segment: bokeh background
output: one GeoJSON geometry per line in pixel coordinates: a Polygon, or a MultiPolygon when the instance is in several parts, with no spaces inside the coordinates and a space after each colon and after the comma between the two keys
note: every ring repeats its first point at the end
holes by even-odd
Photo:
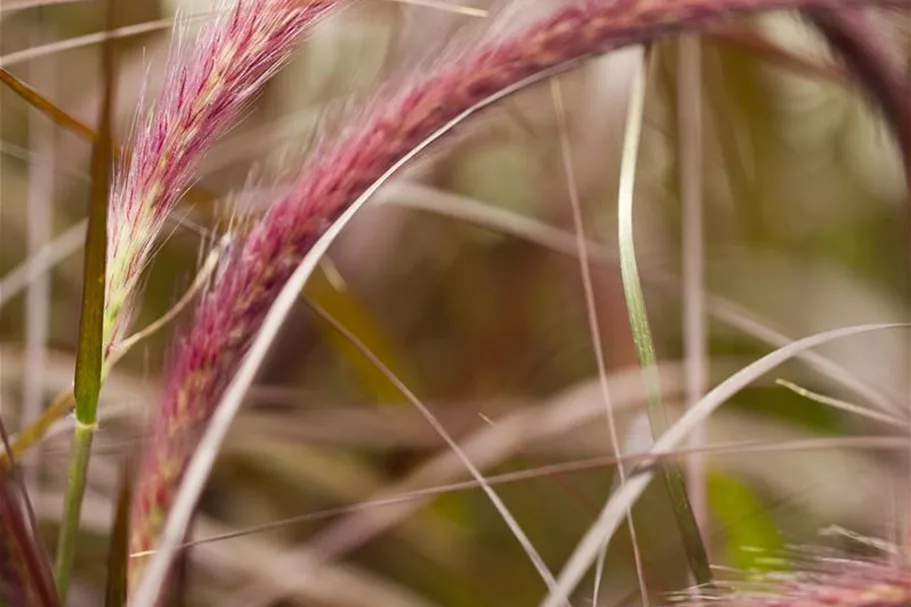
{"type": "MultiPolygon", "coordinates": [[[[628,99],[641,54],[635,49],[609,54],[559,78],[601,329],[594,337],[589,324],[551,86],[535,86],[477,117],[381,191],[338,241],[306,293],[359,336],[433,411],[489,476],[530,471],[497,489],[553,570],[559,569],[617,481],[592,339],[601,340],[624,453],[642,452],[651,442],[617,258],[617,188],[628,99]]],[[[685,258],[705,259],[705,301],[689,312],[705,318],[707,388],[776,347],[743,324],[795,338],[852,324],[908,320],[908,196],[897,148],[880,117],[806,24],[793,14],[778,13],[727,22],[701,38],[700,78],[680,77],[676,38],[653,47],[635,201],[636,247],[666,402],[678,413],[686,403],[687,353],[681,273],[685,258]],[[704,230],[697,244],[681,236],[689,209],[680,202],[681,162],[702,179],[704,230]],[[699,98],[701,141],[680,133],[695,126],[679,109],[682,94],[699,98]]],[[[189,605],[534,605],[545,590],[527,559],[481,490],[449,485],[469,478],[448,447],[384,375],[303,305],[289,319],[219,459],[193,530],[198,540],[237,530],[240,537],[200,543],[188,550],[189,605]],[[430,491],[394,505],[374,503],[419,489],[430,491]],[[307,565],[315,554],[329,557],[320,569],[307,565]],[[262,525],[305,515],[300,521],[266,528],[262,525]]],[[[895,542],[906,535],[908,453],[895,439],[874,448],[867,438],[907,436],[909,381],[908,334],[893,330],[838,341],[817,351],[838,367],[827,373],[797,360],[765,376],[713,415],[699,448],[728,446],[704,455],[706,540],[720,576],[740,580],[752,572],[796,567],[802,546],[828,546],[861,553],[878,550],[831,527],[895,542]],[[893,423],[871,420],[814,401],[776,383],[778,379],[891,416],[893,423]],[[868,386],[876,404],[844,386],[846,377],[868,386]]],[[[316,138],[331,135],[380,91],[423,76],[442,53],[457,57],[476,34],[493,38],[554,7],[553,2],[472,2],[472,12],[452,3],[363,0],[322,22],[237,128],[209,153],[197,180],[216,200],[181,207],[149,271],[137,328],[167,313],[192,281],[210,239],[239,208],[254,216],[268,203],[268,188],[303,161],[316,138]]],[[[0,87],[0,416],[17,431],[72,381],[81,285],[80,224],[87,214],[89,145],[0,87]],[[22,273],[49,247],[63,257],[48,273],[22,273]]],[[[100,605],[107,540],[121,461],[141,447],[176,335],[191,317],[186,312],[122,360],[105,388],[71,604],[100,605]]],[[[94,125],[100,96],[97,34],[104,26],[102,1],[75,0],[28,8],[0,5],[0,64],[74,117],[94,125]]],[[[136,113],[160,87],[176,9],[189,16],[214,8],[207,0],[118,2],[117,137],[126,142],[136,113]]],[[[673,517],[662,488],[656,484],[633,510],[652,602],[690,584],[673,517]]],[[[62,500],[70,420],[23,461],[39,517],[51,547],[62,500]]],[[[611,543],[598,605],[640,604],[628,535],[624,529],[611,543]]],[[[885,44],[907,65],[910,16],[894,11],[873,14],[885,44]]]]}

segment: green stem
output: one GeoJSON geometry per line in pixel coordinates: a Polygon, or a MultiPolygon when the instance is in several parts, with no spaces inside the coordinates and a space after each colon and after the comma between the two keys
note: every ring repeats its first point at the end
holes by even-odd
{"type": "MultiPolygon", "coordinates": [[[[653,437],[659,437],[669,426],[668,415],[661,398],[660,377],[636,260],[633,233],[633,207],[636,166],[644,112],[647,66],[651,52],[648,48],[640,68],[633,83],[622,153],[618,210],[618,239],[622,282],[635,346],[647,395],[647,413],[653,437]]],[[[683,471],[677,462],[665,461],[660,464],[666,486],[692,574],[699,585],[711,585],[712,576],[707,554],[687,493],[683,471]]]]}
{"type": "MultiPolygon", "coordinates": [[[[103,91],[99,117],[98,137],[93,146],[91,165],[92,182],[85,252],[82,303],[73,393],[75,401],[75,428],[65,496],[64,513],[58,539],[56,578],[61,603],[65,604],[74,560],[91,447],[97,422],[97,410],[100,392],[105,373],[104,346],[107,338],[104,333],[108,202],[112,163],[111,122],[114,86],[114,47],[111,37],[106,37],[102,48],[101,59],[103,91]]],[[[114,23],[115,0],[107,0],[106,22],[109,30],[113,29],[114,23]]]]}
{"type": "Polygon", "coordinates": [[[68,470],[63,519],[59,535],[56,559],[56,582],[61,601],[65,602],[75,555],[76,541],[78,532],[90,453],[95,430],[95,424],[84,424],[77,421],[74,436],[73,451],[68,470]]]}

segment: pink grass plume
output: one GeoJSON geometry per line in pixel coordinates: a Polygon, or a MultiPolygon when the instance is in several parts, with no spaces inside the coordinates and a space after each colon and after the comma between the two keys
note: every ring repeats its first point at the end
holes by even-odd
{"type": "Polygon", "coordinates": [[[114,180],[109,209],[108,244],[108,286],[105,299],[104,344],[106,356],[121,342],[129,325],[131,300],[136,294],[142,273],[166,219],[191,184],[200,160],[212,144],[234,125],[271,76],[288,61],[304,33],[332,8],[346,0],[223,0],[215,6],[214,16],[205,22],[195,37],[176,35],[177,42],[169,60],[164,84],[158,97],[134,127],[132,154],[114,180]]]}
{"type": "Polygon", "coordinates": [[[759,578],[747,583],[735,583],[730,591],[695,598],[691,592],[681,596],[680,607],[711,604],[720,607],[902,607],[911,603],[911,570],[906,562],[893,558],[877,558],[859,559],[818,549],[803,555],[791,566],[791,570],[763,574],[759,578]]]}
{"type": "Polygon", "coordinates": [[[701,27],[717,19],[756,11],[808,7],[824,9],[870,4],[861,0],[579,0],[554,8],[552,14],[517,34],[484,44],[442,63],[394,95],[380,96],[334,140],[326,140],[316,147],[294,184],[273,201],[265,216],[254,225],[245,239],[236,243],[217,278],[202,298],[188,332],[178,341],[161,404],[140,466],[137,491],[133,511],[131,552],[144,552],[153,548],[194,445],[282,286],[326,227],[397,162],[450,121],[487,98],[536,75],[568,67],[579,60],[625,46],[651,41],[665,34],[701,27]]]}

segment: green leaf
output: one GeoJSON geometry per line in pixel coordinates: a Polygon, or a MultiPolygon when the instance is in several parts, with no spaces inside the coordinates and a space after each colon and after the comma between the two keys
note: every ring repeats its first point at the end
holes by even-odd
{"type": "MultiPolygon", "coordinates": [[[[86,239],[82,302],[74,385],[76,426],[74,436],[73,451],[69,465],[63,517],[58,543],[56,568],[58,593],[65,602],[73,564],[88,466],[97,417],[97,408],[102,379],[103,351],[103,317],[104,313],[108,200],[113,160],[111,127],[114,87],[114,52],[113,39],[108,37],[103,45],[101,59],[103,90],[99,121],[98,135],[94,142],[91,163],[92,181],[88,227],[86,239]]],[[[115,0],[107,0],[108,29],[113,27],[115,0]]]]}
{"type": "MultiPolygon", "coordinates": [[[[657,439],[669,426],[669,419],[661,395],[660,380],[635,253],[633,234],[633,208],[635,177],[644,111],[647,69],[650,53],[646,52],[633,84],[623,144],[618,202],[618,237],[622,283],[632,332],[647,395],[647,412],[653,436],[657,439]]],[[[711,584],[712,574],[706,550],[686,490],[684,474],[678,462],[668,461],[660,465],[687,556],[689,566],[697,583],[705,586],[711,584]]]]}
{"type": "Polygon", "coordinates": [[[91,165],[92,182],[88,228],[86,238],[83,291],[74,390],[76,402],[76,417],[79,422],[90,426],[96,422],[98,396],[100,392],[102,363],[102,328],[105,288],[108,200],[113,159],[111,144],[111,117],[113,94],[113,46],[109,39],[102,53],[104,88],[98,135],[93,146],[91,165]]]}

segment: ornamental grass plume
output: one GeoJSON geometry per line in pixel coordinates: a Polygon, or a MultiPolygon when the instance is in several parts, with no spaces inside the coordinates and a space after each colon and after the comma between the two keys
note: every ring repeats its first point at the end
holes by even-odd
{"type": "MultiPolygon", "coordinates": [[[[747,586],[716,596],[702,597],[698,604],[703,605],[708,601],[719,607],[907,607],[911,602],[911,572],[906,563],[897,563],[894,558],[859,559],[836,555],[823,556],[818,554],[802,557],[792,571],[766,574],[747,586]]],[[[681,604],[686,605],[693,603],[693,595],[681,595],[681,604]]]]}
{"type": "Polygon", "coordinates": [[[216,4],[214,16],[206,21],[195,39],[183,39],[172,52],[161,93],[148,112],[139,119],[133,138],[132,155],[114,181],[109,208],[107,282],[104,310],[104,354],[106,358],[123,339],[129,324],[129,301],[136,293],[143,269],[167,217],[191,183],[200,160],[208,148],[233,125],[266,82],[290,57],[303,33],[332,8],[346,0],[221,0],[216,4]]]}
{"type": "MultiPolygon", "coordinates": [[[[174,497],[176,488],[199,436],[277,295],[303,257],[331,222],[404,156],[456,117],[489,97],[536,76],[553,73],[587,57],[622,47],[654,40],[663,34],[701,27],[712,20],[759,10],[812,7],[822,9],[870,4],[861,0],[581,0],[565,5],[518,34],[486,44],[439,65],[398,94],[373,98],[368,109],[336,139],[321,141],[293,184],[280,195],[242,241],[236,242],[209,289],[203,294],[190,329],[177,343],[163,394],[140,465],[131,523],[131,553],[141,553],[152,550],[174,497]]],[[[131,578],[139,574],[141,563],[134,559],[131,578]]]]}
{"type": "MultiPolygon", "coordinates": [[[[177,43],[169,58],[163,87],[149,109],[137,119],[131,139],[131,152],[114,176],[108,203],[106,267],[102,336],[102,378],[106,376],[129,327],[134,297],[156,241],[169,214],[192,183],[198,164],[211,145],[234,125],[271,76],[288,61],[305,32],[334,8],[344,6],[349,0],[218,0],[210,19],[203,23],[198,35],[191,37],[175,32],[177,43]]],[[[64,394],[51,406],[46,417],[23,434],[14,446],[16,452],[29,447],[46,432],[49,422],[65,414],[72,403],[72,394],[64,394]]],[[[0,466],[8,463],[5,454],[0,454],[0,466]]]]}

